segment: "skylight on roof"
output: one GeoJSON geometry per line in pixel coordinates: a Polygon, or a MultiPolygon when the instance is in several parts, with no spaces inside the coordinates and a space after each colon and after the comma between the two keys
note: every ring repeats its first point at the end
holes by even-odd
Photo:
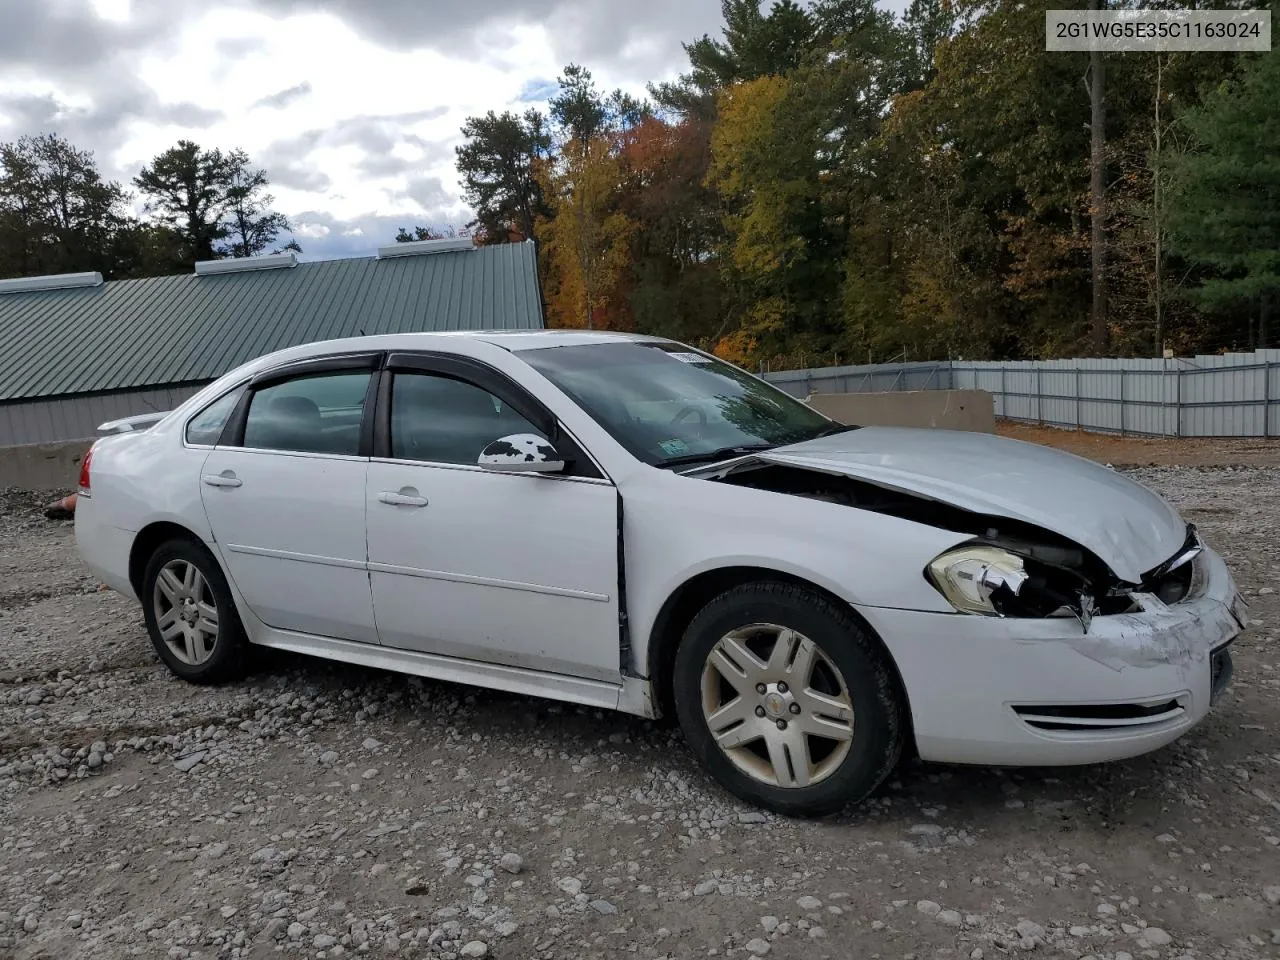
{"type": "Polygon", "coordinates": [[[297,265],[297,258],[293,252],[253,257],[200,261],[195,263],[195,275],[200,276],[216,275],[293,267],[297,265]]]}
{"type": "Polygon", "coordinates": [[[98,286],[103,284],[103,278],[100,272],[83,272],[63,274],[25,277],[0,280],[0,295],[98,286]]]}
{"type": "Polygon", "coordinates": [[[400,243],[396,243],[378,248],[377,259],[383,259],[434,254],[445,252],[456,252],[474,249],[474,240],[468,236],[462,236],[400,243]]]}

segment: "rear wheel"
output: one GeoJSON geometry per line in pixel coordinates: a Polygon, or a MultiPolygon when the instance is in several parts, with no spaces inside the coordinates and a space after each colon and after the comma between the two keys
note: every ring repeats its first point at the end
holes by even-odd
{"type": "Polygon", "coordinates": [[[142,597],[147,628],[156,652],[174,674],[193,683],[213,683],[234,678],[243,671],[246,638],[227,583],[217,562],[207,549],[188,540],[172,540],[161,545],[150,558],[143,579],[142,597]]]}
{"type": "Polygon", "coordinates": [[[852,615],[816,592],[791,584],[764,581],[733,588],[709,603],[690,624],[677,651],[673,677],[677,712],[688,742],[712,775],[736,796],[780,813],[805,816],[828,815],[868,795],[889,775],[900,757],[903,744],[903,705],[884,649],[852,615]]]}

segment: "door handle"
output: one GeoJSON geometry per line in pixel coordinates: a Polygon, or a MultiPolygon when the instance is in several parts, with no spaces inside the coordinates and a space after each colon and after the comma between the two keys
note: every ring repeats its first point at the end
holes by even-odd
{"type": "Polygon", "coordinates": [[[415,488],[406,487],[397,492],[389,491],[383,491],[378,494],[378,500],[383,503],[398,506],[424,507],[428,505],[427,498],[420,496],[415,488]]]}
{"type": "Polygon", "coordinates": [[[236,477],[233,471],[227,470],[219,474],[206,474],[201,477],[205,484],[216,487],[225,487],[232,488],[242,486],[242,481],[236,477]]]}

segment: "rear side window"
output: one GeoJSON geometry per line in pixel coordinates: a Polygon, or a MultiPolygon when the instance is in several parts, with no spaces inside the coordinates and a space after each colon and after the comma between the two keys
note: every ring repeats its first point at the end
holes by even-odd
{"type": "Polygon", "coordinates": [[[185,435],[187,443],[195,445],[215,445],[222,433],[228,419],[234,410],[243,392],[243,388],[232,391],[213,401],[188,421],[185,435]]]}
{"type": "Polygon", "coordinates": [[[299,377],[257,390],[252,395],[246,419],[243,446],[249,448],[355,456],[359,454],[361,424],[371,373],[367,371],[326,373],[299,377]]]}

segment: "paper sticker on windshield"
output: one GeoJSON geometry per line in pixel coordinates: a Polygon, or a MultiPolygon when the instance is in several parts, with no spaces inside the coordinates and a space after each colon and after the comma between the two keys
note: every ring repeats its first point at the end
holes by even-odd
{"type": "Polygon", "coordinates": [[[677,438],[661,441],[659,445],[667,456],[678,456],[687,452],[688,448],[685,442],[677,438]]]}
{"type": "Polygon", "coordinates": [[[669,352],[668,356],[686,363],[709,363],[710,359],[700,354],[685,352],[669,352]]]}

